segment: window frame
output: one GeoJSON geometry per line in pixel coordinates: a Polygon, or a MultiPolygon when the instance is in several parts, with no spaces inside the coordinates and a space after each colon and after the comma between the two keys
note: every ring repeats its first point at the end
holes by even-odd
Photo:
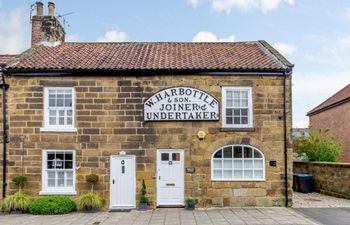
{"type": "MultiPolygon", "coordinates": [[[[42,189],[39,194],[42,195],[76,195],[76,157],[75,150],[66,150],[52,149],[48,150],[46,149],[42,151],[42,189]],[[72,169],[71,169],[73,173],[73,183],[72,187],[48,187],[47,181],[48,181],[47,157],[47,154],[51,152],[52,152],[72,153],[73,160],[72,169]]],[[[57,171],[57,169],[53,170],[51,171],[57,171]]]]}
{"type": "Polygon", "coordinates": [[[252,101],[253,103],[252,97],[253,99],[252,92],[252,87],[234,86],[236,87],[231,86],[229,87],[222,87],[222,127],[225,128],[253,128],[253,106],[252,101]],[[227,124],[226,121],[226,111],[227,105],[226,98],[227,100],[226,94],[227,96],[227,91],[248,91],[248,123],[246,124],[227,124]]]}
{"type": "MultiPolygon", "coordinates": [[[[254,181],[265,181],[266,179],[266,166],[265,157],[262,151],[257,148],[250,145],[232,144],[234,145],[226,145],[219,148],[212,153],[211,158],[211,181],[220,181],[229,182],[254,181]],[[259,179],[253,178],[251,179],[243,178],[243,175],[241,179],[233,179],[235,178],[230,179],[226,179],[222,177],[221,179],[215,178],[214,177],[214,155],[219,151],[227,147],[238,147],[236,146],[242,147],[243,150],[245,148],[243,147],[248,147],[252,149],[253,151],[256,150],[262,155],[263,169],[263,177],[259,179]]],[[[243,161],[241,170],[244,171],[244,163],[243,161]]],[[[231,158],[226,158],[229,159],[234,160],[235,158],[233,157],[231,158]]],[[[259,158],[251,158],[253,161],[259,158]]],[[[234,171],[234,167],[232,167],[232,171],[234,171]]],[[[244,158],[242,156],[242,162],[244,158]]],[[[222,162],[224,161],[222,157],[222,162]]],[[[255,169],[253,166],[253,170],[255,169]]],[[[242,154],[244,154],[243,151],[242,154]]]]}
{"type": "Polygon", "coordinates": [[[44,126],[40,129],[40,131],[45,132],[51,132],[49,131],[56,132],[76,132],[77,130],[75,127],[75,115],[76,111],[75,102],[75,88],[73,87],[44,87],[44,110],[43,114],[44,119],[43,122],[44,126]],[[49,108],[50,110],[49,103],[49,90],[65,90],[68,89],[72,90],[72,124],[70,125],[50,125],[49,122],[49,108]]]}

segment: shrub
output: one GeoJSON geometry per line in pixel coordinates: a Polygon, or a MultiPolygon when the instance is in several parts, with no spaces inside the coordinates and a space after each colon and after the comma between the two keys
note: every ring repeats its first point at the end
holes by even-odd
{"type": "Polygon", "coordinates": [[[91,185],[91,192],[93,192],[94,184],[98,182],[99,180],[99,179],[98,175],[94,174],[89,174],[91,175],[87,175],[86,178],[86,182],[90,183],[91,185]]]}
{"type": "Polygon", "coordinates": [[[311,130],[308,138],[302,137],[295,142],[297,145],[299,155],[305,154],[310,161],[323,161],[334,162],[343,150],[343,146],[342,142],[337,139],[333,137],[329,134],[329,129],[325,130],[321,129],[316,132],[311,130]]]}
{"type": "Polygon", "coordinates": [[[196,199],[192,198],[187,198],[185,201],[185,203],[187,207],[191,207],[195,206],[196,203],[196,199]]]}
{"type": "Polygon", "coordinates": [[[146,181],[142,180],[142,185],[141,189],[140,193],[141,191],[140,199],[140,203],[144,203],[148,204],[149,202],[149,200],[146,196],[147,191],[146,188],[145,182],[146,181]]]}
{"type": "Polygon", "coordinates": [[[6,197],[3,202],[5,210],[8,211],[21,210],[19,211],[26,212],[31,202],[31,201],[30,197],[24,193],[20,191],[19,191],[14,194],[6,197]]]}
{"type": "Polygon", "coordinates": [[[87,211],[96,209],[100,209],[102,206],[102,200],[100,196],[96,194],[89,192],[91,193],[87,193],[80,196],[77,201],[77,209],[79,210],[83,210],[87,211]]]}
{"type": "Polygon", "coordinates": [[[70,213],[77,209],[75,204],[69,197],[65,196],[46,196],[37,199],[31,203],[29,207],[29,211],[31,214],[40,215],[46,215],[65,214],[70,213]]]}
{"type": "Polygon", "coordinates": [[[12,182],[14,182],[19,188],[19,190],[21,190],[26,182],[27,182],[27,177],[23,176],[14,176],[13,178],[12,176],[12,180],[11,178],[12,182]]]}

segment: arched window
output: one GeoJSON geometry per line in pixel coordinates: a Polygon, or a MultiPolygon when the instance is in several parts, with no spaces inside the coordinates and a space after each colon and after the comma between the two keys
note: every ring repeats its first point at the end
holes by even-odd
{"type": "Polygon", "coordinates": [[[259,150],[251,146],[243,145],[228,145],[230,146],[225,146],[215,151],[212,157],[212,180],[225,181],[248,181],[265,180],[265,168],[264,157],[263,153],[259,150]]]}

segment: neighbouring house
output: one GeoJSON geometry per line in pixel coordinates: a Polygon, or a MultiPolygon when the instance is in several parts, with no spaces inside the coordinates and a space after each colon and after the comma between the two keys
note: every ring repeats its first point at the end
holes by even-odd
{"type": "Polygon", "coordinates": [[[89,191],[89,186],[85,181],[85,176],[91,173],[99,174],[100,180],[95,189],[103,198],[108,208],[133,208],[137,206],[142,179],[146,184],[151,206],[183,206],[185,197],[197,198],[199,207],[252,206],[281,206],[291,202],[292,193],[291,94],[291,76],[293,65],[265,41],[221,43],[136,42],[122,43],[70,43],[64,41],[65,31],[54,16],[54,3],[49,4],[49,16],[43,16],[42,3],[37,2],[37,13],[32,19],[32,47],[3,68],[2,73],[9,87],[6,91],[6,107],[8,143],[3,144],[7,153],[7,171],[4,172],[7,184],[6,193],[12,193],[16,188],[10,184],[10,178],[23,172],[28,178],[26,190],[31,196],[46,195],[77,195],[89,191]]]}
{"type": "Polygon", "coordinates": [[[339,139],[344,143],[344,153],[343,151],[344,160],[350,162],[350,135],[349,137],[350,129],[350,124],[349,120],[350,116],[350,84],[339,91],[316,107],[308,112],[306,116],[309,116],[309,122],[311,130],[328,129],[330,130],[330,133],[339,139]]]}

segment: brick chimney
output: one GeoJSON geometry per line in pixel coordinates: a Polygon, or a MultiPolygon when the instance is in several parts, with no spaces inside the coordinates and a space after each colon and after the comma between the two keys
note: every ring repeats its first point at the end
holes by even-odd
{"type": "Polygon", "coordinates": [[[65,42],[65,32],[63,27],[55,16],[55,5],[52,1],[48,3],[48,15],[46,16],[43,15],[43,3],[38,1],[36,4],[36,14],[32,18],[32,24],[31,45],[32,47],[43,42],[65,42]]]}

